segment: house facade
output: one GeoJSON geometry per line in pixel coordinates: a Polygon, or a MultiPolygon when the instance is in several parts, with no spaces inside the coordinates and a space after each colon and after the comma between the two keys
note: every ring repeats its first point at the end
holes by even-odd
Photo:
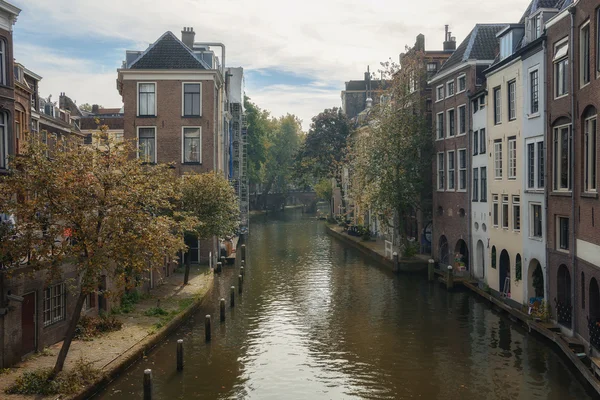
{"type": "Polygon", "coordinates": [[[21,10],[15,6],[5,1],[0,1],[0,111],[0,150],[0,173],[6,172],[8,168],[8,157],[15,154],[17,147],[17,139],[14,132],[15,116],[15,94],[13,48],[13,27],[21,10]]]}

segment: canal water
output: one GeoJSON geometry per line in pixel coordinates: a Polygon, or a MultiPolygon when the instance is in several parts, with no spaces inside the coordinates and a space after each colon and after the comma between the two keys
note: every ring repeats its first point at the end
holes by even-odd
{"type": "Polygon", "coordinates": [[[227,320],[221,324],[218,320],[218,298],[228,296],[230,286],[237,283],[238,270],[230,266],[215,282],[215,294],[207,306],[169,339],[109,386],[98,398],[117,399],[141,399],[143,370],[151,367],[154,378],[154,399],[412,399],[534,399],[579,400],[591,398],[562,357],[543,340],[526,332],[468,292],[448,293],[441,285],[428,283],[423,275],[393,275],[327,235],[321,222],[291,211],[253,219],[248,246],[248,263],[243,293],[233,309],[227,308],[227,320]],[[185,342],[185,369],[178,374],[175,363],[175,346],[180,337],[185,342]],[[207,313],[213,315],[212,341],[207,344],[204,339],[204,317],[207,313]]]}

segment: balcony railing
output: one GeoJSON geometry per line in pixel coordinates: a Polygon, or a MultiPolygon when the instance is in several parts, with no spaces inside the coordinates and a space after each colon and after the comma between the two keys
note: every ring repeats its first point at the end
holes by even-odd
{"type": "Polygon", "coordinates": [[[572,306],[567,302],[560,302],[555,299],[556,312],[557,316],[557,321],[562,325],[569,328],[571,327],[572,319],[572,306]]]}
{"type": "Polygon", "coordinates": [[[590,343],[593,346],[598,350],[600,350],[600,320],[598,319],[589,319],[588,317],[588,327],[589,331],[590,343]]]}

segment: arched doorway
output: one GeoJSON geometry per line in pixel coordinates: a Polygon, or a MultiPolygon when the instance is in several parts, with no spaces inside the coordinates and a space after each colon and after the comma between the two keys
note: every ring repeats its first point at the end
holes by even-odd
{"type": "Polygon", "coordinates": [[[477,272],[480,278],[483,279],[485,278],[485,260],[484,245],[483,243],[480,239],[477,243],[476,251],[477,271],[477,272]]]}
{"type": "Polygon", "coordinates": [[[557,274],[557,297],[555,300],[556,305],[557,321],[564,326],[571,328],[571,316],[572,312],[571,295],[571,279],[569,271],[565,264],[559,266],[557,274]]]}
{"type": "Polygon", "coordinates": [[[464,240],[461,239],[457,241],[455,248],[454,261],[461,266],[465,266],[465,270],[469,270],[469,254],[467,245],[464,240]]]}
{"type": "Polygon", "coordinates": [[[543,271],[541,265],[537,259],[532,259],[529,264],[528,271],[528,298],[544,298],[544,280],[543,271]]]}
{"type": "Polygon", "coordinates": [[[447,238],[443,234],[440,238],[439,243],[439,261],[442,267],[445,267],[449,265],[449,256],[448,243],[447,238]]]}
{"type": "Polygon", "coordinates": [[[502,294],[506,294],[506,297],[510,297],[510,258],[508,252],[503,249],[500,255],[499,266],[499,288],[502,294]]]}

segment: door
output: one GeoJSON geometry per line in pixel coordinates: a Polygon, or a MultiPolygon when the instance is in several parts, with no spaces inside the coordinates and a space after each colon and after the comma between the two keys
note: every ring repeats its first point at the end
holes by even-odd
{"type": "Polygon", "coordinates": [[[188,247],[188,254],[187,252],[185,256],[190,257],[190,263],[193,264],[198,264],[199,262],[199,242],[198,240],[195,236],[191,235],[185,235],[185,243],[188,247]]]}
{"type": "Polygon", "coordinates": [[[25,295],[21,310],[21,320],[22,344],[21,355],[25,355],[34,352],[36,348],[36,296],[34,291],[25,295]]]}

